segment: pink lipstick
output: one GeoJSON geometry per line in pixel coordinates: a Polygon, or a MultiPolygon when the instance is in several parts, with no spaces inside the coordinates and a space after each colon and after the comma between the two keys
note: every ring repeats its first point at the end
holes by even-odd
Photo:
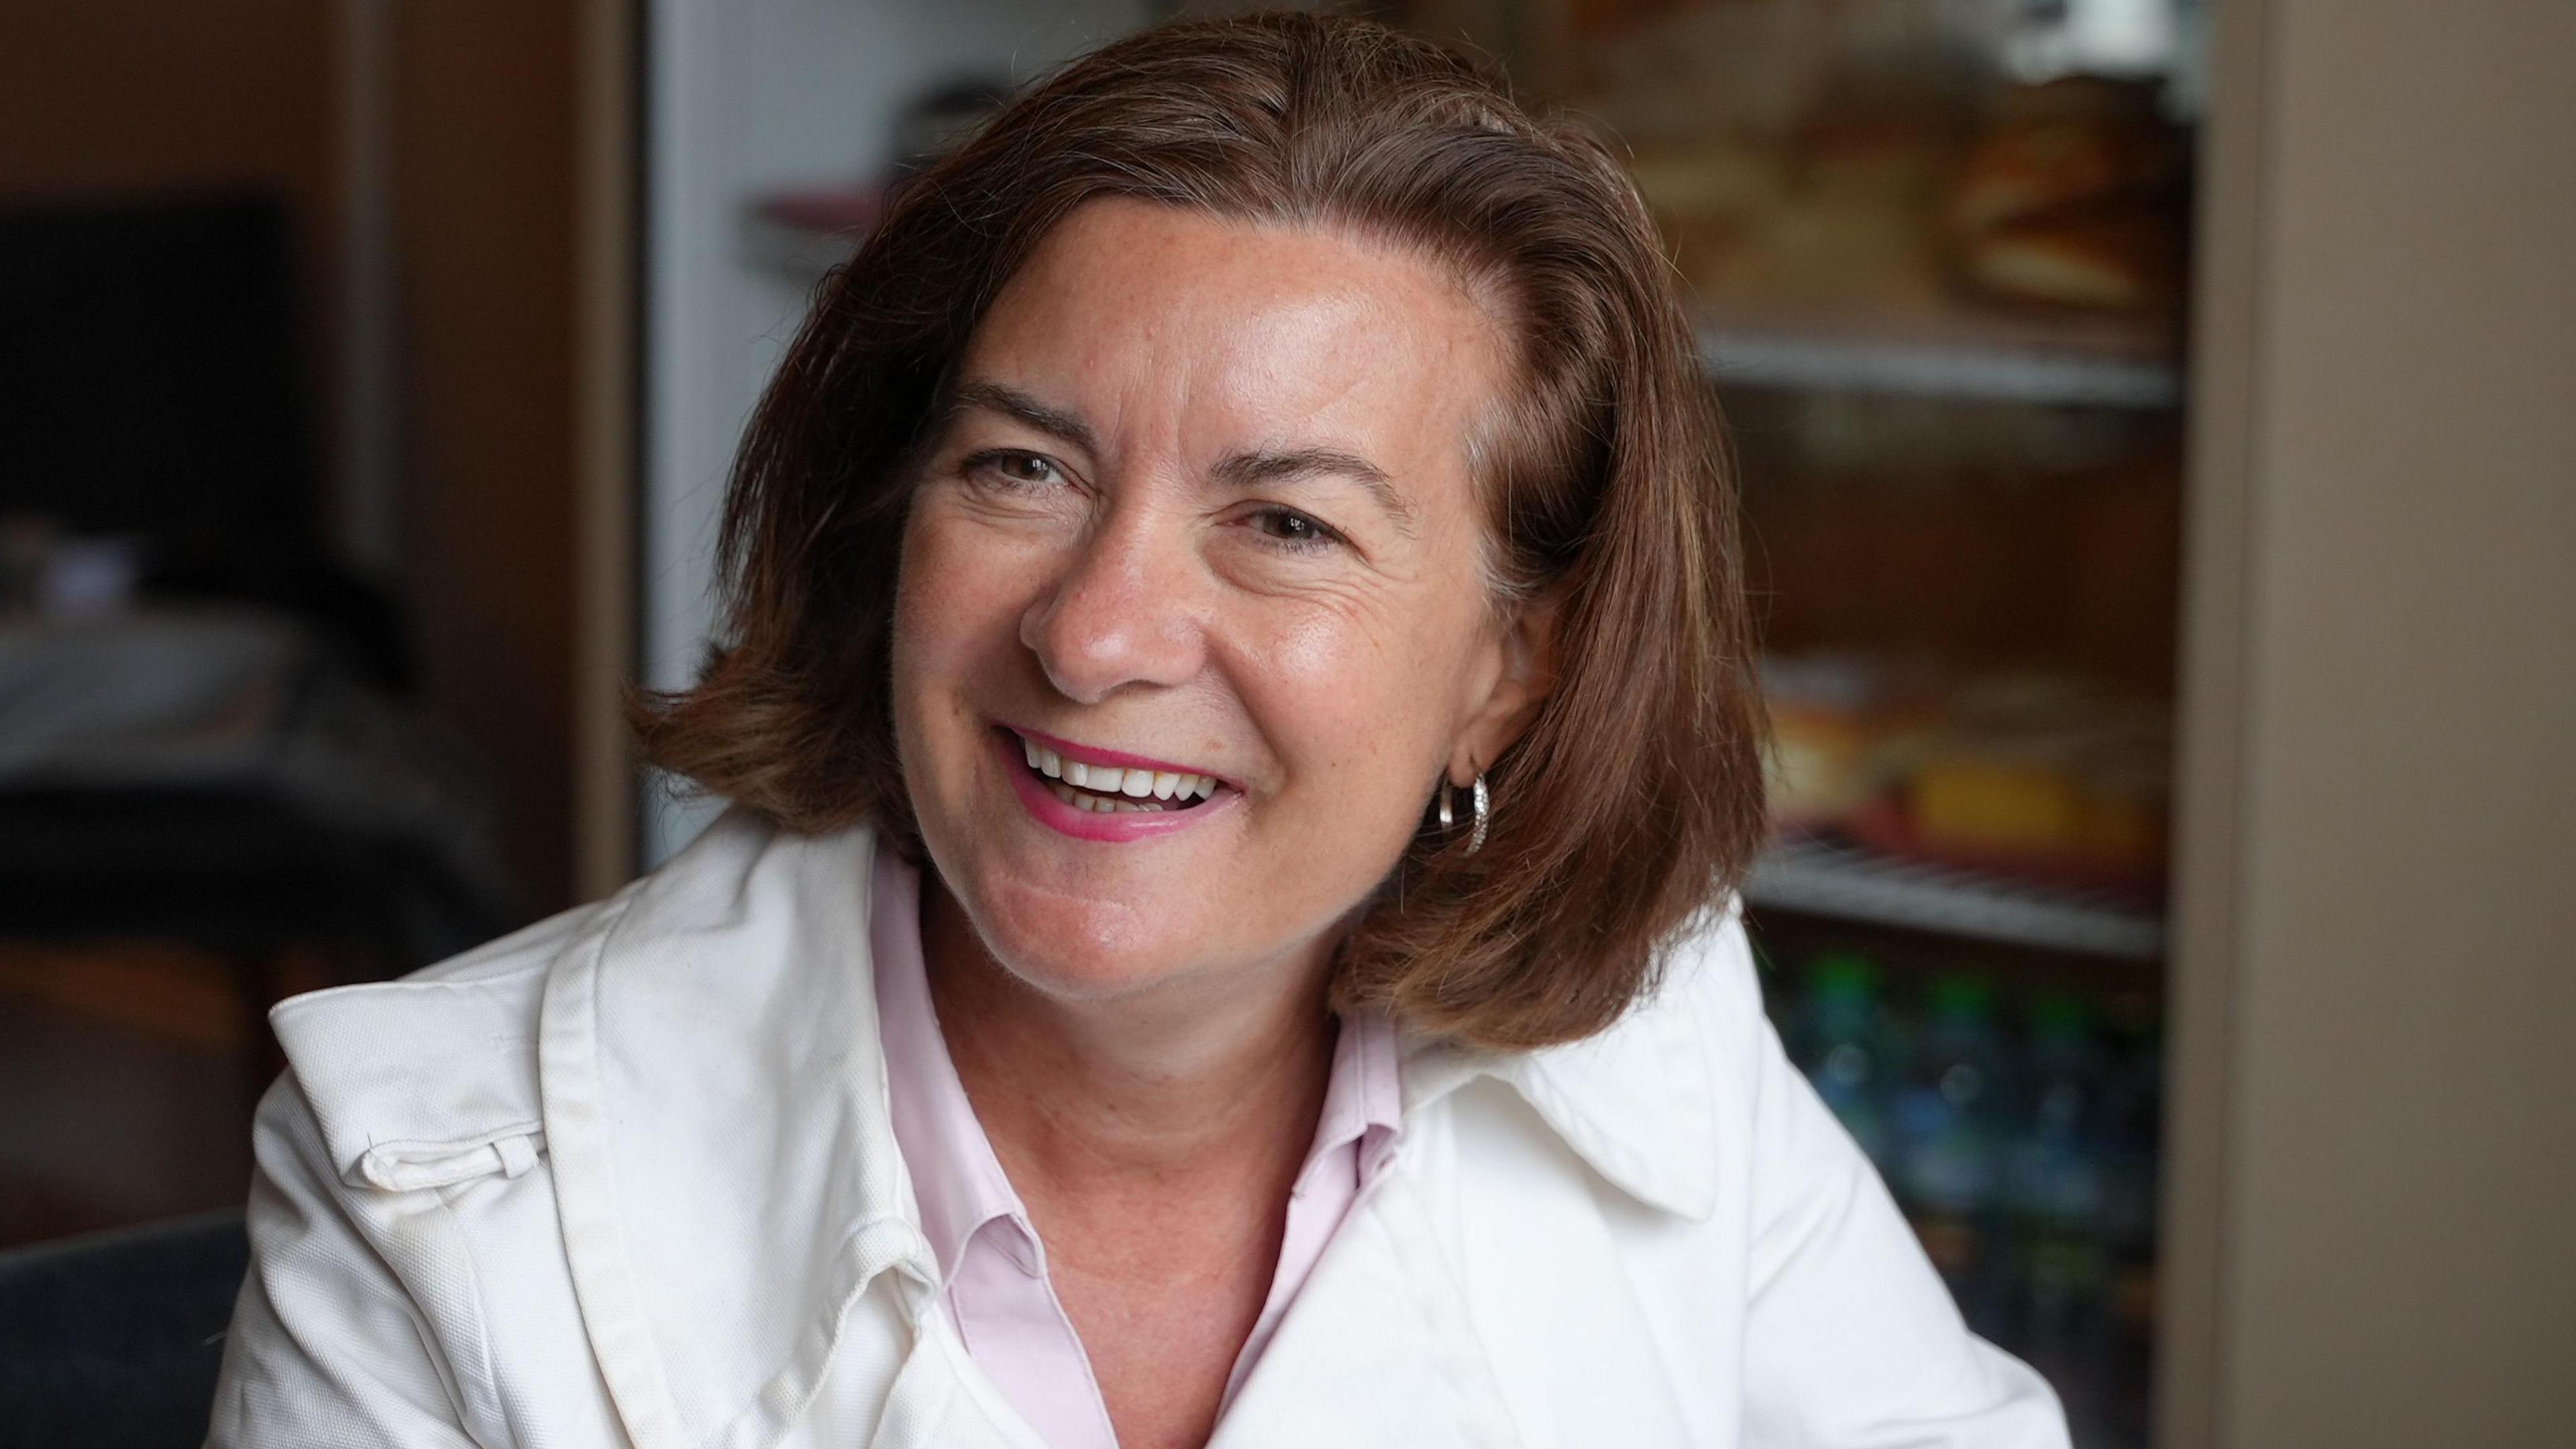
{"type": "Polygon", "coordinates": [[[1242,792],[1223,778],[1149,757],[1077,744],[1035,731],[1006,727],[995,732],[995,748],[1023,806],[1043,824],[1073,838],[1106,843],[1130,843],[1166,836],[1232,810],[1242,798],[1242,792]],[[1051,776],[1030,764],[1031,757],[1043,758],[1064,777],[1051,776]],[[1131,780],[1151,781],[1122,789],[1131,780]]]}

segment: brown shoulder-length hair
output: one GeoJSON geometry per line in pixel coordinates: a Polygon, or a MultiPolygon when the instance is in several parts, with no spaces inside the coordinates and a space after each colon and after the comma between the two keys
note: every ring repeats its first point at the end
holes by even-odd
{"type": "Polygon", "coordinates": [[[650,760],[799,832],[869,820],[916,860],[920,843],[896,757],[890,702],[890,630],[913,455],[940,412],[941,389],[987,305],[1050,229],[1087,200],[1128,197],[1263,223],[1343,228],[1444,261],[1505,320],[1517,343],[1517,380],[1471,459],[1488,501],[1497,607],[1544,592],[1558,605],[1556,677],[1523,737],[1490,767],[1490,839],[1470,856],[1463,831],[1420,833],[1339,949],[1332,994],[1340,1008],[1386,1010],[1410,1030],[1478,1046],[1524,1049],[1598,1032],[1655,983],[1664,951],[1740,878],[1762,834],[1761,715],[1751,670],[1731,480],[1712,402],[1654,230],[1623,167],[1581,127],[1524,113],[1490,70],[1429,43],[1362,21],[1274,14],[1154,27],[1072,62],[899,192],[877,230],[825,286],[754,416],[731,479],[719,544],[726,586],[722,640],[694,689],[640,701],[636,719],[650,760]]]}

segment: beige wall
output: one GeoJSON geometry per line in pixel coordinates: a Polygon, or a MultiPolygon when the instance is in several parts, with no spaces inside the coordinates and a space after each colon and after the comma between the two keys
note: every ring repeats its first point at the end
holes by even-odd
{"type": "Polygon", "coordinates": [[[2576,1093],[2576,476],[2576,6],[2544,0],[2238,0],[2221,8],[2226,37],[2206,240],[2186,796],[2174,1304],[2167,1442],[2273,1445],[2559,1444],[2576,1433],[2576,1093]]]}

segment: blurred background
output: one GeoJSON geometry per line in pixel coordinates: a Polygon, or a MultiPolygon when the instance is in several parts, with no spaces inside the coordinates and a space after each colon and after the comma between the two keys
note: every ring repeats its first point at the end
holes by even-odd
{"type": "MultiPolygon", "coordinates": [[[[1491,54],[1529,96],[1588,116],[1627,153],[1696,307],[1703,362],[1733,427],[1774,725],[1775,843],[1745,887],[1774,1015],[1792,1054],[1884,1172],[1973,1324],[2051,1377],[2085,1446],[2561,1441],[2576,1400],[2558,1364],[2576,1340],[2576,1096],[2557,1063],[2576,1027],[2576,408],[2576,5],[2537,0],[1389,0],[1348,9],[1491,54]]],[[[281,995],[400,973],[622,883],[684,844],[712,812],[637,771],[618,716],[625,687],[685,685],[704,653],[715,511],[742,423],[815,287],[868,231],[888,188],[1061,58],[1188,7],[1138,0],[7,0],[0,4],[0,1351],[44,1336],[12,1313],[11,1272],[74,1237],[238,1206],[252,1101],[280,1064],[261,1015],[281,995]]]]}

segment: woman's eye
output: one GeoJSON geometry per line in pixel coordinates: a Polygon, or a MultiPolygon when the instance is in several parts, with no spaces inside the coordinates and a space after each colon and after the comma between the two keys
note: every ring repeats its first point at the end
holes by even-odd
{"type": "Polygon", "coordinates": [[[1063,481],[1061,470],[1049,459],[1041,455],[1013,450],[990,450],[971,455],[964,462],[962,470],[970,474],[986,476],[1014,486],[1043,486],[1063,481]]]}
{"type": "Polygon", "coordinates": [[[1339,537],[1332,530],[1311,517],[1284,508],[1267,508],[1253,515],[1251,521],[1255,529],[1264,536],[1289,547],[1302,549],[1325,546],[1339,537]]]}

